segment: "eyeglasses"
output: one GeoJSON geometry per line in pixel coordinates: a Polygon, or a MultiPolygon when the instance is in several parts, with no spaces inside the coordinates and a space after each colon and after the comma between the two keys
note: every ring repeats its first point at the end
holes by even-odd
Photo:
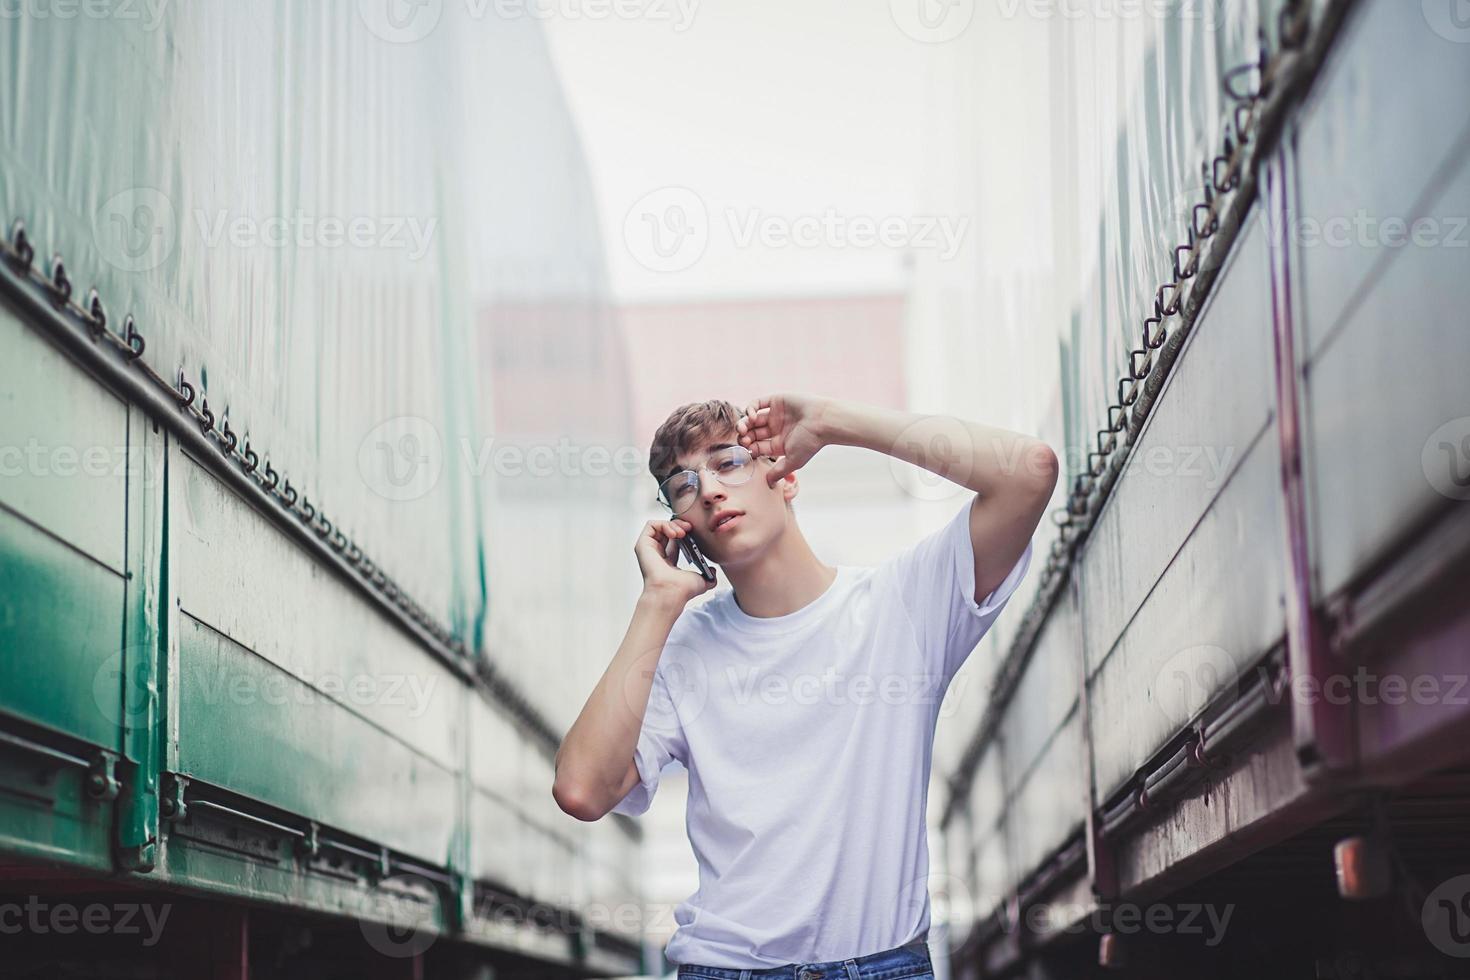
{"type": "MultiPolygon", "coordinates": [[[[715,451],[708,456],[704,467],[710,470],[721,483],[727,486],[737,486],[748,482],[754,471],[754,458],[751,452],[743,446],[735,445],[715,451]]],[[[687,511],[699,497],[701,490],[701,475],[698,470],[684,469],[661,481],[659,488],[659,501],[670,509],[673,515],[677,516],[687,511]]]]}

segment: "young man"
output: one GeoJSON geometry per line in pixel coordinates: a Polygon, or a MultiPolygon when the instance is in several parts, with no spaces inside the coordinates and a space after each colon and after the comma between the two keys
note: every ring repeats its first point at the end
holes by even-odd
{"type": "Polygon", "coordinates": [[[935,723],[950,680],[1004,607],[1030,565],[1031,539],[1058,480],[1058,459],[1046,444],[1024,435],[946,416],[924,416],[811,396],[783,393],[750,403],[742,417],[724,400],[682,406],[657,431],[649,463],[671,518],[646,523],[634,548],[645,585],[623,642],[558,751],[553,795],[565,813],[592,822],[610,811],[634,816],[647,810],[666,762],[677,758],[690,772],[686,825],[699,866],[699,889],[674,910],[677,928],[666,950],[682,976],[745,978],[748,972],[778,968],[801,979],[930,976],[926,940],[929,917],[926,806],[935,723]],[[825,445],[858,445],[916,464],[971,491],[948,524],[874,567],[826,565],[808,547],[791,504],[799,490],[796,472],[825,445]],[[674,562],[678,539],[689,535],[732,585],[698,606],[686,604],[715,586],[674,562]]]}

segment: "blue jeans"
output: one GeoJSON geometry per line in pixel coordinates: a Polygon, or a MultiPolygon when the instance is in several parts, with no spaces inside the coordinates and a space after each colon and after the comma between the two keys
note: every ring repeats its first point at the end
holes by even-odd
{"type": "Polygon", "coordinates": [[[708,980],[898,980],[903,977],[918,980],[933,980],[933,969],[926,940],[919,940],[909,944],[855,958],[822,962],[796,963],[761,969],[739,969],[685,964],[678,967],[677,978],[704,978],[708,980]]]}

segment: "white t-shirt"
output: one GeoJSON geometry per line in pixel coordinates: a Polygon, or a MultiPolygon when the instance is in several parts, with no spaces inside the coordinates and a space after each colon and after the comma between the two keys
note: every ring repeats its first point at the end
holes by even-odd
{"type": "Polygon", "coordinates": [[[824,594],[792,614],[755,618],[740,610],[729,588],[680,613],[659,660],[635,754],[640,780],[613,810],[631,816],[647,811],[665,764],[675,758],[690,772],[685,825],[699,868],[699,889],[673,910],[677,927],[666,951],[672,963],[748,969],[858,957],[926,937],[929,915],[926,807],[935,725],[947,686],[1024,577],[1033,552],[1030,542],[1002,584],[980,606],[973,601],[974,569],[968,518],[972,493],[948,524],[874,567],[842,566],[824,594]]]}

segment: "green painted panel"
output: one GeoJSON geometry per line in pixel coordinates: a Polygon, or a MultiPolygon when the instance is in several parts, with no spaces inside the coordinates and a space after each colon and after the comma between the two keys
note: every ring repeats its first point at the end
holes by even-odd
{"type": "Polygon", "coordinates": [[[0,502],[119,572],[123,571],[125,484],[127,454],[126,405],[2,305],[0,309],[0,437],[0,502]]]}
{"type": "Polygon", "coordinates": [[[118,749],[122,716],[123,581],[118,575],[6,511],[0,510],[0,710],[114,750],[118,749]]]}
{"type": "Polygon", "coordinates": [[[447,863],[457,814],[456,775],[352,711],[342,703],[192,619],[181,616],[179,663],[179,758],[181,768],[191,776],[380,843],[435,864],[447,863]]]}
{"type": "Polygon", "coordinates": [[[0,855],[64,863],[73,867],[109,872],[113,869],[110,838],[112,806],[92,799],[85,792],[86,774],[79,769],[55,765],[41,758],[7,748],[0,749],[0,855]]]}
{"type": "Polygon", "coordinates": [[[445,935],[449,926],[444,895],[422,896],[427,901],[412,901],[399,890],[387,889],[352,879],[303,871],[295,860],[287,859],[274,863],[229,853],[210,845],[192,841],[175,833],[167,837],[167,862],[156,877],[170,883],[226,897],[319,912],[420,930],[433,935],[445,935]]]}

